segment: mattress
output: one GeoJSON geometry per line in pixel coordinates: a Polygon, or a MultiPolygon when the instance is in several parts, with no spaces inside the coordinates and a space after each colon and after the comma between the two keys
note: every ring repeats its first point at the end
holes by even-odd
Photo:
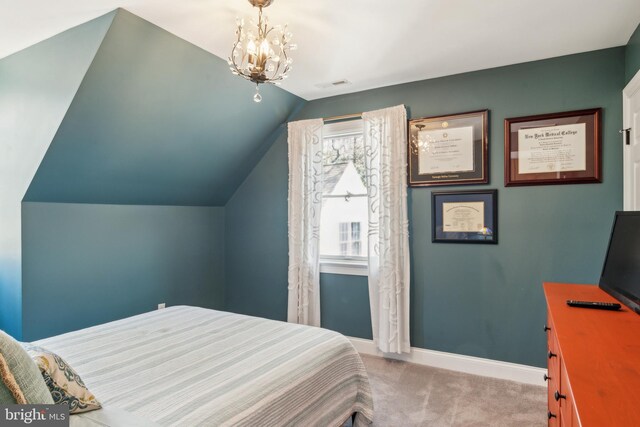
{"type": "Polygon", "coordinates": [[[79,373],[87,386],[103,404],[104,410],[71,417],[81,417],[89,425],[119,425],[128,413],[136,425],[184,426],[339,426],[356,412],[355,427],[371,424],[373,413],[373,403],[366,370],[357,352],[344,336],[328,330],[189,306],[176,306],[41,340],[34,343],[59,354],[79,373]]]}

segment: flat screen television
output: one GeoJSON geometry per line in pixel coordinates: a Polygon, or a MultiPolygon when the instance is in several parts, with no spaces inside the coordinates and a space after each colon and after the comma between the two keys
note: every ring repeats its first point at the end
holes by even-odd
{"type": "Polygon", "coordinates": [[[616,212],[613,224],[608,248],[599,283],[599,287],[640,315],[640,210],[632,212],[616,212]]]}

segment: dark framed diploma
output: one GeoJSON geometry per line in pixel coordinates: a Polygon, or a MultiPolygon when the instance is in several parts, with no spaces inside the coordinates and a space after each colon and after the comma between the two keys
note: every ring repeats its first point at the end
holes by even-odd
{"type": "Polygon", "coordinates": [[[445,191],[437,192],[432,192],[432,242],[437,243],[443,242],[454,243],[474,243],[497,244],[498,230],[497,203],[497,190],[463,191],[449,192],[445,191]]]}
{"type": "Polygon", "coordinates": [[[483,110],[459,114],[415,119],[409,120],[408,151],[408,185],[414,187],[425,186],[476,184],[488,183],[488,110],[483,110]]]}
{"type": "Polygon", "coordinates": [[[505,186],[594,183],[602,182],[601,149],[601,108],[505,119],[505,186]]]}

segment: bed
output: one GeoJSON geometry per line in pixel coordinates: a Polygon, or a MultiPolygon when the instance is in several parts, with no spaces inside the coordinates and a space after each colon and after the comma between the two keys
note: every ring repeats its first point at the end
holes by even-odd
{"type": "Polygon", "coordinates": [[[188,306],[175,306],[42,340],[32,343],[58,353],[79,373],[87,386],[103,404],[102,410],[72,416],[72,425],[137,426],[340,426],[355,413],[354,426],[366,426],[372,422],[373,408],[371,392],[366,371],[358,353],[344,336],[328,330],[188,306]]]}

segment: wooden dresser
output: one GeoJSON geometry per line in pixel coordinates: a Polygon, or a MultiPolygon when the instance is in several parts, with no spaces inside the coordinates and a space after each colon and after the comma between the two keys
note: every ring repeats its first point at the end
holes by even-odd
{"type": "Polygon", "coordinates": [[[548,408],[549,426],[613,427],[640,426],[640,316],[623,305],[621,311],[610,311],[570,307],[565,304],[568,299],[576,300],[618,302],[596,286],[552,283],[543,284],[549,314],[545,328],[548,345],[548,408]]]}

